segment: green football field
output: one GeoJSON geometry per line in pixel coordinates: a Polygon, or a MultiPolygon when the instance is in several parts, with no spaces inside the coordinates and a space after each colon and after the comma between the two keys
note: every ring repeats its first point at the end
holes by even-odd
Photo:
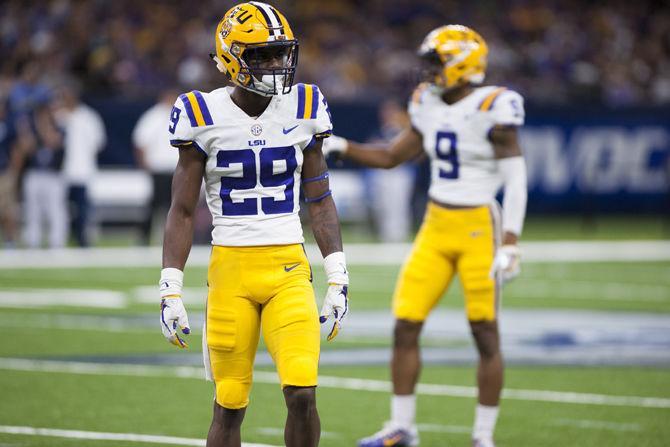
{"type": "MultiPolygon", "coordinates": [[[[0,446],[93,446],[202,445],[211,418],[212,384],[203,380],[198,358],[200,330],[194,326],[189,352],[178,351],[164,341],[157,324],[158,304],[153,298],[157,272],[155,268],[82,268],[0,269],[0,312],[7,342],[0,345],[0,446]],[[68,296],[77,296],[79,305],[68,302],[68,296]]],[[[670,358],[646,365],[590,366],[588,362],[562,365],[510,363],[506,371],[506,390],[496,434],[499,447],[544,446],[666,446],[670,437],[670,358]]],[[[609,312],[623,316],[670,316],[670,262],[637,262],[526,263],[521,277],[505,289],[504,308],[512,311],[533,309],[539,312],[609,312]]],[[[383,362],[322,364],[318,400],[323,432],[321,446],[354,446],[357,439],[376,431],[389,416],[389,373],[383,362]]],[[[419,392],[418,422],[423,446],[468,446],[474,406],[475,379],[473,362],[430,362],[423,370],[419,392]]],[[[272,367],[265,363],[259,365],[243,432],[244,442],[281,446],[285,409],[272,367]]],[[[399,266],[351,265],[351,313],[386,314],[399,266]]],[[[356,359],[368,352],[388,352],[390,345],[389,332],[382,330],[362,337],[348,332],[346,325],[340,339],[323,345],[324,355],[339,352],[356,359]]],[[[186,287],[192,294],[188,307],[192,321],[202,320],[205,273],[204,267],[186,267],[186,287]]],[[[445,312],[462,313],[462,295],[456,282],[440,305],[445,312]]],[[[458,348],[459,340],[427,338],[423,344],[430,348],[458,348]]],[[[315,288],[319,302],[324,291],[321,269],[315,265],[315,288]]],[[[655,343],[667,353],[667,338],[655,343]]]]}

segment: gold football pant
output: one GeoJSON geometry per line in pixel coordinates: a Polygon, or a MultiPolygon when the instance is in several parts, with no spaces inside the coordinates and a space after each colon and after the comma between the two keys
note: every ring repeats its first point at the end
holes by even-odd
{"type": "Polygon", "coordinates": [[[421,228],[416,238],[410,255],[404,264],[396,286],[393,302],[393,309],[396,318],[419,322],[423,322],[443,295],[457,272],[464,291],[466,313],[469,321],[491,321],[496,319],[499,302],[500,289],[498,281],[490,277],[490,273],[495,251],[500,239],[500,215],[497,203],[488,207],[461,209],[448,209],[430,202],[421,228]]]}
{"type": "Polygon", "coordinates": [[[320,331],[316,303],[311,281],[311,270],[302,245],[293,245],[249,247],[213,247],[208,273],[209,288],[206,317],[205,359],[209,361],[210,371],[216,386],[216,400],[219,405],[231,409],[245,408],[248,404],[252,380],[253,366],[261,328],[265,342],[278,370],[281,386],[316,386],[320,344],[320,331]]]}

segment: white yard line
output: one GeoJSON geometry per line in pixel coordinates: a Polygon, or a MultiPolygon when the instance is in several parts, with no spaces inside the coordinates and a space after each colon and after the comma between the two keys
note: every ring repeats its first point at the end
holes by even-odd
{"type": "MultiPolygon", "coordinates": [[[[157,285],[148,285],[146,286],[140,286],[133,289],[130,295],[136,302],[154,304],[158,301],[157,294],[157,285]]],[[[185,304],[204,306],[205,299],[208,293],[207,287],[184,287],[182,290],[182,297],[184,300],[185,304]]]]}
{"type": "Polygon", "coordinates": [[[42,289],[32,289],[4,290],[0,291],[0,307],[17,307],[21,308],[34,307],[59,306],[76,306],[102,308],[118,309],[125,308],[127,304],[126,293],[106,290],[88,289],[64,289],[60,288],[42,289]]]}
{"type": "Polygon", "coordinates": [[[524,297],[581,300],[607,301],[658,302],[670,301],[670,285],[643,284],[619,281],[578,280],[568,278],[560,280],[552,280],[523,278],[517,283],[512,283],[513,291],[509,291],[509,295],[515,298],[524,297]]]}
{"type": "Polygon", "coordinates": [[[586,420],[578,419],[558,419],[552,425],[581,428],[584,429],[606,430],[624,432],[638,432],[643,430],[639,423],[621,423],[609,421],[586,420]]]}
{"type": "MultiPolygon", "coordinates": [[[[639,241],[566,241],[522,242],[523,259],[525,263],[568,262],[621,262],[644,261],[670,261],[670,241],[659,240],[639,241]]],[[[162,249],[158,247],[123,247],[121,248],[101,248],[85,249],[71,248],[44,250],[31,249],[21,250],[4,250],[0,252],[0,268],[72,268],[95,267],[160,267],[162,249]]],[[[350,264],[383,265],[397,265],[403,262],[411,247],[410,243],[383,244],[377,243],[346,244],[347,259],[350,264]]],[[[188,262],[188,266],[207,266],[211,249],[209,246],[196,246],[191,250],[188,262]]],[[[320,264],[322,258],[317,247],[311,244],[306,246],[306,251],[311,262],[320,264]]]]}
{"type": "MultiPolygon", "coordinates": [[[[195,367],[179,367],[169,368],[144,365],[130,365],[21,359],[11,358],[0,358],[0,369],[22,371],[97,375],[111,375],[156,377],[204,378],[204,369],[195,367]]],[[[572,392],[563,392],[540,390],[504,389],[503,398],[514,400],[597,405],[654,408],[670,408],[670,399],[666,398],[631,396],[622,396],[572,392]]],[[[319,376],[319,387],[388,393],[391,389],[390,381],[330,376],[319,376]]],[[[434,384],[419,384],[417,392],[422,395],[474,398],[478,390],[474,387],[434,384]]],[[[254,383],[279,384],[277,373],[265,371],[254,371],[254,383]]]]}
{"type": "MultiPolygon", "coordinates": [[[[114,433],[59,429],[47,428],[41,428],[25,426],[8,426],[0,425],[0,433],[19,435],[23,435],[47,437],[55,437],[73,439],[100,440],[134,442],[170,445],[197,446],[206,446],[206,440],[202,439],[140,434],[130,433],[114,433]]],[[[276,447],[267,444],[247,443],[242,443],[242,447],[276,447]]]]}

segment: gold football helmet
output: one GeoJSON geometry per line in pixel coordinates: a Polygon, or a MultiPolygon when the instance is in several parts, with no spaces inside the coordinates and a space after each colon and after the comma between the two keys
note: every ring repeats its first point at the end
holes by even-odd
{"type": "Polygon", "coordinates": [[[427,35],[419,49],[419,55],[424,61],[429,82],[441,88],[448,89],[467,83],[478,84],[483,82],[487,65],[488,47],[483,38],[475,31],[465,26],[459,25],[446,25],[433,30],[427,35]]]}
{"type": "Polygon", "coordinates": [[[298,43],[285,17],[273,7],[264,3],[253,1],[236,5],[228,10],[217,26],[215,38],[216,54],[211,55],[220,71],[226,74],[230,81],[236,85],[264,96],[288,93],[292,87],[298,56],[298,43]]]}

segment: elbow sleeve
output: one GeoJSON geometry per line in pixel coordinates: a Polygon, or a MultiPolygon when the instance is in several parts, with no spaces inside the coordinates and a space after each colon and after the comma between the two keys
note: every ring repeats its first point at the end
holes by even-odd
{"type": "Polygon", "coordinates": [[[499,159],[498,162],[499,169],[503,179],[504,187],[503,214],[503,231],[508,231],[517,235],[521,234],[525,217],[527,200],[527,182],[526,165],[522,156],[499,159]]]}

